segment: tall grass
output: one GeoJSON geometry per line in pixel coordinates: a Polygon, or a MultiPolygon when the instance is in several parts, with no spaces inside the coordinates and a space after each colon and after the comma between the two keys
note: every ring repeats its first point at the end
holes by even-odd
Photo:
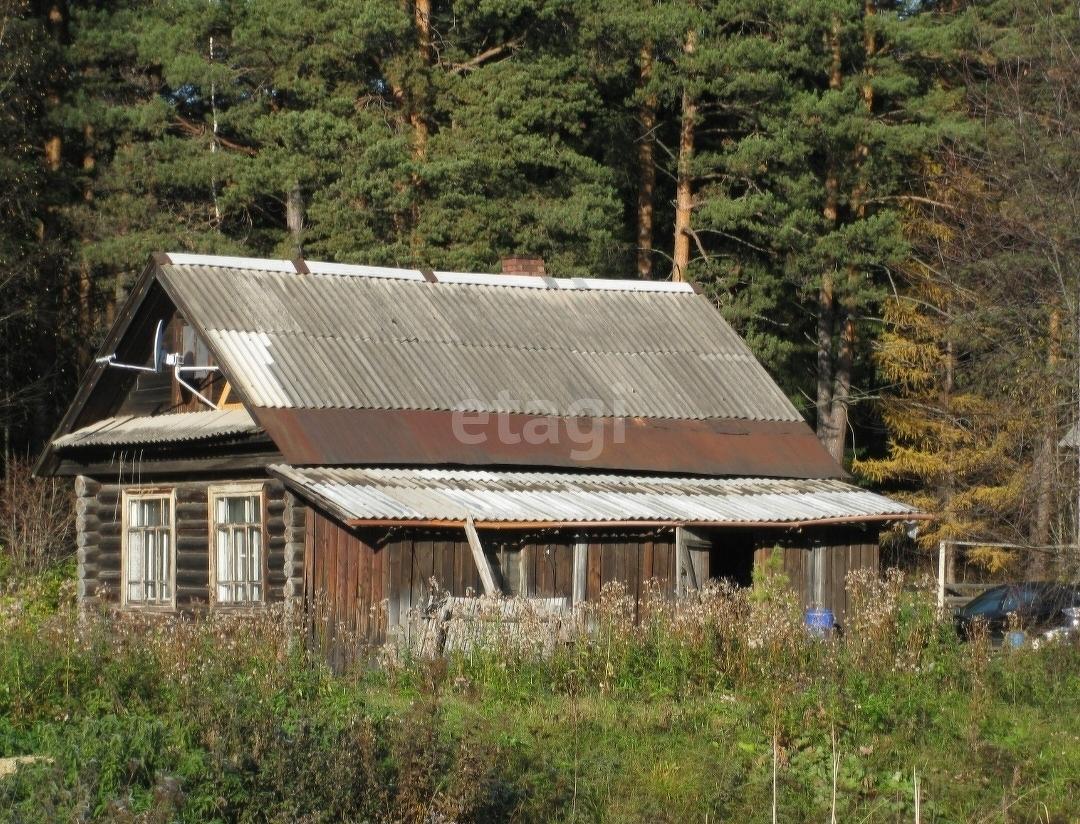
{"type": "Polygon", "coordinates": [[[70,481],[53,478],[33,478],[29,461],[11,460],[0,478],[0,586],[8,579],[24,579],[29,575],[38,574],[55,565],[59,560],[72,555],[75,518],[70,481]]]}
{"type": "Polygon", "coordinates": [[[470,608],[465,647],[433,660],[397,646],[371,651],[335,676],[305,644],[299,618],[280,607],[249,616],[213,614],[192,619],[95,614],[80,616],[68,601],[49,614],[26,598],[5,612],[0,633],[0,756],[48,756],[0,780],[0,819],[14,821],[476,821],[499,820],[770,820],[775,796],[779,820],[911,821],[917,798],[923,820],[1070,820],[1080,784],[1080,651],[1070,647],[993,654],[984,640],[961,646],[926,591],[891,573],[852,577],[852,606],[844,636],[815,640],[802,628],[800,610],[781,580],[765,577],[750,591],[712,585],[677,603],[654,591],[637,607],[618,586],[567,620],[491,600],[470,608]]]}

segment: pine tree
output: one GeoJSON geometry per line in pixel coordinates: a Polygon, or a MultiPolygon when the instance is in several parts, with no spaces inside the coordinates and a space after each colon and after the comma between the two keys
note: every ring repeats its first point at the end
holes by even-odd
{"type": "Polygon", "coordinates": [[[889,267],[904,259],[905,245],[896,211],[907,194],[913,166],[952,126],[946,112],[953,99],[934,85],[924,48],[926,28],[948,26],[949,22],[907,14],[898,6],[849,2],[793,4],[763,1],[756,3],[713,3],[705,6],[689,77],[699,77],[694,99],[694,147],[689,169],[690,208],[679,230],[692,278],[707,284],[725,311],[802,406],[815,406],[819,435],[837,458],[842,458],[849,428],[848,412],[861,380],[873,381],[867,354],[889,267]]]}
{"type": "Polygon", "coordinates": [[[62,124],[56,116],[56,98],[63,79],[62,54],[50,18],[51,4],[41,7],[17,0],[5,0],[0,7],[0,141],[5,149],[0,154],[0,442],[0,470],[5,470],[11,458],[45,436],[68,388],[64,367],[68,364],[59,350],[72,333],[72,322],[77,299],[66,277],[70,233],[63,211],[70,189],[62,164],[62,124]]]}
{"type": "MultiPolygon", "coordinates": [[[[365,208],[342,214],[317,247],[341,259],[389,258],[393,262],[463,269],[494,269],[500,256],[521,252],[545,257],[550,271],[558,275],[615,274],[628,253],[616,180],[600,156],[605,142],[605,102],[596,90],[603,82],[590,42],[588,25],[571,6],[541,2],[505,6],[461,2],[430,6],[431,55],[419,65],[424,92],[405,96],[425,100],[423,154],[413,154],[410,189],[412,205],[408,245],[387,248],[385,232],[371,231],[365,208]]],[[[373,177],[367,157],[386,158],[387,149],[367,141],[355,147],[362,161],[351,165],[327,193],[328,202],[359,201],[366,205],[387,198],[388,190],[369,192],[373,177]]]]}

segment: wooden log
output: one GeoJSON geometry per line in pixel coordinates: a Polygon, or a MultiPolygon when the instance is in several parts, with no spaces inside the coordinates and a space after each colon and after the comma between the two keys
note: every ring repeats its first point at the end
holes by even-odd
{"type": "Polygon", "coordinates": [[[176,581],[178,589],[181,585],[191,588],[201,588],[205,594],[209,585],[209,574],[208,569],[204,568],[200,570],[196,569],[182,569],[178,567],[176,571],[176,581]]]}
{"type": "Polygon", "coordinates": [[[75,505],[75,511],[77,516],[90,515],[96,514],[99,507],[97,499],[93,497],[77,497],[75,505]]]}
{"type": "Polygon", "coordinates": [[[99,533],[101,525],[101,521],[96,514],[92,513],[89,515],[76,515],[75,520],[75,529],[76,535],[84,533],[99,533]]]}
{"type": "Polygon", "coordinates": [[[210,545],[206,533],[200,534],[181,534],[177,533],[175,542],[178,552],[191,552],[200,553],[204,555],[208,554],[210,545]]]}
{"type": "Polygon", "coordinates": [[[79,531],[76,535],[76,547],[81,548],[81,547],[96,546],[100,545],[102,535],[97,531],[79,531]]]}
{"type": "Polygon", "coordinates": [[[181,503],[186,504],[200,504],[205,508],[207,504],[207,485],[201,484],[196,486],[179,486],[175,488],[175,496],[178,507],[181,503]]]}
{"type": "Polygon", "coordinates": [[[76,495],[82,497],[91,497],[97,494],[101,487],[101,483],[90,477],[84,475],[80,475],[76,477],[74,486],[76,495]]]}
{"type": "Polygon", "coordinates": [[[96,563],[80,563],[79,565],[78,580],[97,580],[100,570],[96,563]]]}
{"type": "Polygon", "coordinates": [[[177,522],[186,521],[196,521],[207,522],[209,515],[208,504],[204,501],[199,502],[178,502],[175,507],[175,517],[177,522]]]}
{"type": "Polygon", "coordinates": [[[498,590],[491,567],[482,546],[471,516],[466,519],[465,530],[469,545],[472,552],[473,559],[479,573],[485,594],[496,594],[498,590]]]}
{"type": "Polygon", "coordinates": [[[177,570],[182,570],[190,572],[199,572],[205,575],[209,575],[209,565],[210,559],[207,553],[198,554],[181,552],[177,554],[175,561],[177,570]]]}
{"type": "Polygon", "coordinates": [[[96,495],[99,507],[106,507],[111,508],[118,507],[120,500],[120,492],[119,488],[102,488],[96,495]]]}

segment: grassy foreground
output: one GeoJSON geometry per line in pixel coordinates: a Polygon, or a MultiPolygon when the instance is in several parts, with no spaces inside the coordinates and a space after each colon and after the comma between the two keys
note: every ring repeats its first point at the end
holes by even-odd
{"type": "Polygon", "coordinates": [[[855,581],[859,594],[845,639],[813,641],[801,629],[797,607],[768,580],[752,592],[710,589],[678,608],[656,599],[636,624],[617,590],[588,616],[594,632],[551,648],[542,623],[492,635],[478,650],[433,663],[386,651],[346,675],[333,676],[295,641],[285,616],[274,611],[244,623],[225,618],[160,622],[75,615],[67,586],[53,580],[0,599],[0,757],[45,756],[0,779],[0,821],[641,821],[771,821],[775,799],[777,821],[881,821],[1080,821],[1080,650],[1070,647],[991,654],[985,644],[958,645],[925,596],[892,576],[855,581]]]}

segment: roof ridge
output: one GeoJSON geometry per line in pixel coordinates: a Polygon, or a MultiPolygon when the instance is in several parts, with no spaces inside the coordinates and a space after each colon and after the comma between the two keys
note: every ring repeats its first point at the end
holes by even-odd
{"type": "Polygon", "coordinates": [[[215,266],[238,269],[311,275],[379,278],[411,281],[436,285],[444,284],[575,291],[609,291],[677,294],[695,294],[694,286],[687,282],[655,281],[629,279],[572,277],[562,278],[547,276],[439,271],[430,272],[430,279],[421,270],[403,268],[302,260],[303,270],[295,260],[211,255],[171,252],[161,256],[161,262],[166,265],[185,266],[215,266]]]}

